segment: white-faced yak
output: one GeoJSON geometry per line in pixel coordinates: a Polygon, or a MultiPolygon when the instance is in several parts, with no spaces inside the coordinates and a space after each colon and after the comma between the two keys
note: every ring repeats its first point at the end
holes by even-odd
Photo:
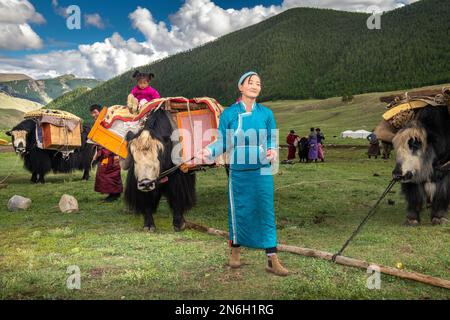
{"type": "Polygon", "coordinates": [[[45,183],[45,175],[51,171],[55,173],[69,173],[75,170],[80,170],[84,171],[82,179],[88,181],[92,162],[95,152],[95,146],[87,143],[87,136],[89,131],[88,127],[83,126],[83,130],[81,134],[82,146],[76,150],[67,157],[63,157],[62,153],[55,150],[48,150],[39,148],[37,144],[36,135],[36,120],[28,119],[21,122],[6,134],[12,137],[12,141],[15,152],[21,156],[24,162],[24,167],[33,174],[31,180],[34,183],[45,183]]]}
{"type": "Polygon", "coordinates": [[[402,190],[407,202],[407,225],[417,225],[421,222],[420,213],[426,204],[431,208],[431,221],[434,226],[448,222],[448,211],[450,199],[450,173],[446,165],[450,159],[450,116],[447,108],[428,106],[418,111],[414,120],[410,122],[397,133],[393,140],[397,158],[397,164],[393,172],[394,179],[400,180],[402,184],[402,190]]]}
{"type": "Polygon", "coordinates": [[[128,157],[121,165],[123,169],[128,170],[125,194],[125,200],[131,210],[144,215],[144,231],[154,232],[156,227],[152,216],[157,210],[162,195],[166,197],[173,214],[173,225],[175,231],[183,231],[185,227],[184,213],[195,205],[196,198],[195,187],[195,173],[184,173],[178,169],[162,180],[159,179],[161,173],[174,167],[171,156],[174,145],[171,138],[174,127],[166,111],[159,109],[152,112],[146,121],[143,129],[136,134],[129,132],[127,136],[128,144],[128,157]]]}

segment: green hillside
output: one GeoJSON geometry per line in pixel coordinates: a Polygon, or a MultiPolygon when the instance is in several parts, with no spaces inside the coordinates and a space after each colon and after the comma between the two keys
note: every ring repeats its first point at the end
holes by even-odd
{"type": "MultiPolygon", "coordinates": [[[[363,139],[343,139],[340,137],[342,132],[346,130],[351,130],[355,131],[360,129],[371,131],[382,119],[382,115],[386,110],[386,105],[378,100],[380,97],[402,92],[380,92],[363,94],[354,96],[353,101],[348,103],[342,102],[342,98],[332,98],[321,100],[276,101],[263,103],[270,107],[274,112],[278,127],[280,131],[280,144],[285,143],[285,138],[291,129],[294,129],[298,135],[305,136],[308,134],[311,127],[320,127],[326,136],[326,144],[366,145],[368,143],[363,139]]],[[[407,90],[405,91],[410,91],[428,89],[439,89],[450,84],[439,85],[407,90]]]]}
{"type": "MultiPolygon", "coordinates": [[[[244,71],[252,69],[259,72],[263,79],[262,100],[299,99],[320,99],[348,94],[387,91],[450,82],[450,7],[447,0],[423,0],[382,15],[382,30],[369,30],[366,25],[367,14],[308,8],[294,8],[251,27],[237,31],[205,45],[140,68],[155,73],[157,77],[153,84],[163,96],[213,96],[226,106],[237,98],[236,81],[244,71]]],[[[104,105],[123,104],[134,83],[131,78],[133,69],[104,83],[93,90],[57,107],[74,112],[88,118],[87,107],[96,102],[104,105]]]]}
{"type": "Polygon", "coordinates": [[[32,79],[32,78],[24,74],[8,73],[0,73],[0,82],[5,82],[23,80],[28,80],[32,79]]]}
{"type": "Polygon", "coordinates": [[[46,104],[50,102],[54,99],[66,93],[81,87],[86,87],[93,88],[102,82],[95,79],[79,79],[72,75],[65,75],[53,79],[33,80],[33,79],[2,82],[0,84],[0,90],[11,96],[37,102],[42,104],[46,104]]]}
{"type": "MultiPolygon", "coordinates": [[[[0,109],[0,131],[5,129],[9,130],[22,121],[23,119],[24,112],[20,111],[21,110],[9,109],[0,109]]],[[[0,134],[0,138],[6,139],[4,135],[0,134]]]]}
{"type": "Polygon", "coordinates": [[[33,110],[39,109],[43,107],[43,105],[39,103],[30,100],[18,98],[9,95],[3,92],[0,92],[0,111],[3,111],[3,109],[12,109],[17,110],[23,112],[27,112],[33,110]]]}
{"type": "Polygon", "coordinates": [[[48,104],[47,103],[46,108],[51,109],[58,109],[59,106],[67,103],[90,91],[92,89],[88,87],[80,87],[78,88],[73,90],[58,97],[48,104]]]}

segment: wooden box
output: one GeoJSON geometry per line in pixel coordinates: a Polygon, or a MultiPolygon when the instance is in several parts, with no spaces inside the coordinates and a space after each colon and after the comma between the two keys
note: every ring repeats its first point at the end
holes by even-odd
{"type": "MultiPolygon", "coordinates": [[[[182,158],[184,162],[192,158],[197,152],[211,143],[216,139],[217,128],[215,115],[208,109],[199,110],[191,111],[189,117],[189,112],[178,112],[173,114],[177,124],[177,126],[180,130],[180,142],[182,146],[182,158]]],[[[190,167],[194,167],[199,164],[192,161],[185,163],[190,167]]]]}
{"type": "Polygon", "coordinates": [[[88,138],[98,144],[110,151],[118,155],[122,158],[126,159],[128,154],[127,146],[127,142],[125,139],[103,127],[101,124],[104,119],[107,112],[107,108],[105,106],[100,113],[94,125],[89,133],[88,138]]]}
{"type": "Polygon", "coordinates": [[[81,124],[77,125],[73,131],[71,131],[65,127],[59,127],[48,123],[41,124],[42,132],[42,138],[43,148],[53,150],[70,150],[75,149],[81,147],[81,124]]]}

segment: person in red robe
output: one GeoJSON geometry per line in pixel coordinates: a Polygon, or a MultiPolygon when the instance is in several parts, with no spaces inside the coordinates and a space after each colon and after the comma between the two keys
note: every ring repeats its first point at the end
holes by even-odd
{"type": "Polygon", "coordinates": [[[296,147],[295,143],[296,141],[299,137],[300,136],[296,135],[294,130],[291,130],[289,134],[286,139],[287,145],[288,143],[288,160],[291,160],[296,158],[296,147]]]}
{"type": "MultiPolygon", "coordinates": [[[[97,146],[97,152],[93,159],[98,161],[94,191],[104,194],[109,194],[103,201],[110,202],[118,200],[123,190],[119,157],[110,151],[100,146],[97,146]]],[[[90,107],[91,116],[96,120],[98,117],[102,107],[98,105],[94,105],[90,107]]]]}

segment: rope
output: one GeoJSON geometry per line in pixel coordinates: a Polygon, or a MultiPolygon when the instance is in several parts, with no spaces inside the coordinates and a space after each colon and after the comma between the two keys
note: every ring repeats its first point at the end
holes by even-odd
{"type": "Polygon", "coordinates": [[[61,152],[64,160],[67,161],[69,156],[69,150],[68,143],[69,145],[68,136],[68,129],[66,123],[66,119],[63,119],[64,137],[65,141],[61,152]],[[65,147],[65,151],[64,149],[65,147]]]}
{"type": "Polygon", "coordinates": [[[192,133],[194,133],[194,128],[192,120],[191,112],[190,107],[190,103],[188,99],[186,99],[188,114],[189,119],[190,123],[190,125],[192,133]]]}
{"type": "Polygon", "coordinates": [[[159,181],[164,178],[171,174],[181,167],[182,165],[195,159],[195,157],[191,157],[190,159],[179,164],[167,170],[160,174],[158,178],[154,181],[159,181]]]}
{"type": "Polygon", "coordinates": [[[388,186],[375,205],[370,209],[368,214],[367,215],[356,229],[352,234],[349,239],[345,242],[341,249],[332,257],[332,261],[335,262],[337,257],[342,255],[343,252],[347,247],[353,239],[360,231],[362,228],[374,214],[375,213],[377,208],[381,202],[392,189],[396,183],[398,181],[394,179],[389,183],[389,185],[388,186]]]}
{"type": "MultiPolygon", "coordinates": [[[[192,139],[196,139],[195,138],[194,135],[194,128],[192,118],[191,112],[189,99],[186,99],[187,105],[188,114],[190,126],[191,127],[192,139]]],[[[183,162],[185,163],[189,162],[195,158],[196,157],[192,157],[190,160],[183,162]]],[[[195,140],[193,142],[194,147],[195,145],[195,140]]]]}

